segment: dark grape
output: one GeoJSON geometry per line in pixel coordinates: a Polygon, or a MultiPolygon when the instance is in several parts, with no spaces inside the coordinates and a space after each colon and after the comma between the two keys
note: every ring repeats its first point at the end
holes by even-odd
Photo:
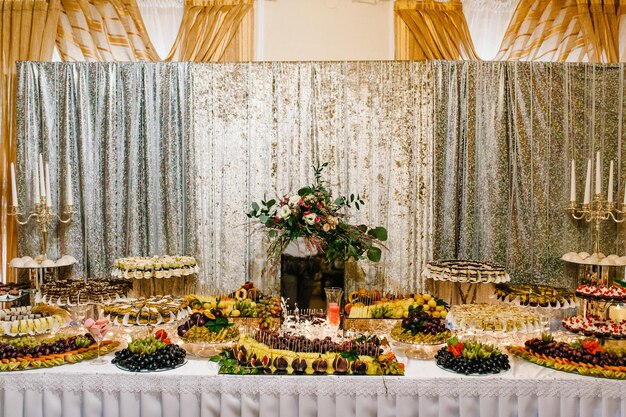
{"type": "Polygon", "coordinates": [[[186,351],[175,344],[171,344],[151,354],[143,354],[133,353],[127,348],[119,351],[115,353],[115,357],[112,359],[112,363],[118,364],[122,367],[134,372],[155,370],[173,368],[185,362],[186,351]]]}

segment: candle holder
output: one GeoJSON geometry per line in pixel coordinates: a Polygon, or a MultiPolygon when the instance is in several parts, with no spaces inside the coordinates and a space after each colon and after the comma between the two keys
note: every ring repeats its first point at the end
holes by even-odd
{"type": "Polygon", "coordinates": [[[566,209],[575,220],[584,220],[588,223],[594,223],[594,252],[599,254],[600,226],[602,221],[611,220],[617,223],[623,223],[626,219],[626,204],[622,204],[618,210],[616,203],[605,200],[601,194],[595,194],[592,202],[590,203],[579,205],[574,201],[570,201],[566,209]]]}
{"type": "Polygon", "coordinates": [[[45,197],[41,197],[39,203],[36,203],[32,212],[28,213],[21,212],[17,206],[10,206],[8,215],[14,217],[16,222],[20,225],[27,225],[33,218],[40,228],[41,242],[41,254],[45,260],[47,257],[47,240],[48,228],[51,224],[53,219],[56,217],[60,223],[67,224],[71,222],[73,217],[74,211],[73,205],[67,205],[64,211],[60,214],[52,212],[51,207],[47,206],[46,203],[45,197]]]}

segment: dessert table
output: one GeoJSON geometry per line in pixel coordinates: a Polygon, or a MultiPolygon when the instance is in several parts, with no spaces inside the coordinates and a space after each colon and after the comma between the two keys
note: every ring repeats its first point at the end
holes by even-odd
{"type": "Polygon", "coordinates": [[[216,366],[206,360],[190,359],[182,368],[158,373],[128,373],[108,364],[98,366],[85,362],[53,368],[6,373],[0,377],[0,417],[48,417],[99,416],[112,417],[141,416],[145,417],[172,416],[206,417],[255,416],[399,416],[442,417],[538,416],[542,417],[571,416],[589,417],[626,415],[626,382],[573,375],[543,368],[512,357],[512,370],[493,376],[461,376],[439,369],[433,361],[407,360],[407,375],[403,377],[359,376],[217,376],[216,366]]]}

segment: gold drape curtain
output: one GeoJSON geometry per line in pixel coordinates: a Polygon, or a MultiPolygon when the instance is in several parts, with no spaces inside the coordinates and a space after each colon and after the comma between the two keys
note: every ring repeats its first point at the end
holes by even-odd
{"type": "Polygon", "coordinates": [[[397,0],[394,5],[395,13],[395,58],[415,60],[436,59],[456,60],[461,59],[478,59],[471,37],[460,0],[451,0],[447,2],[440,2],[433,0],[397,0]]]}
{"type": "Polygon", "coordinates": [[[526,60],[590,62],[619,62],[619,26],[621,16],[624,12],[624,6],[620,6],[618,0],[520,0],[506,33],[496,60],[526,60]]]}
{"type": "Polygon", "coordinates": [[[253,6],[254,0],[186,0],[182,23],[173,47],[167,59],[169,61],[219,62],[232,61],[245,61],[253,59],[253,6]]]}
{"type": "Polygon", "coordinates": [[[135,0],[61,0],[62,9],[58,27],[57,45],[61,56],[64,61],[158,61],[159,58],[148,36],[135,0]]]}
{"type": "Polygon", "coordinates": [[[59,16],[59,0],[2,0],[0,14],[0,37],[1,42],[0,69],[1,81],[0,85],[1,103],[0,133],[2,141],[0,153],[1,190],[0,223],[0,236],[2,236],[2,248],[0,269],[2,277],[6,277],[8,259],[16,255],[16,241],[15,224],[12,218],[8,217],[9,206],[14,204],[11,200],[10,163],[15,161],[16,145],[15,141],[16,123],[15,98],[16,61],[23,60],[45,61],[51,59],[53,51],[55,35],[59,16]]]}

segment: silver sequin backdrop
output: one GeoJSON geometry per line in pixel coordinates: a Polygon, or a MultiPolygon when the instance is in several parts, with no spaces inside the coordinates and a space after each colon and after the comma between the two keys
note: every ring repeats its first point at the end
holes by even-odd
{"type": "MultiPolygon", "coordinates": [[[[247,278],[258,279],[265,250],[261,235],[253,232],[244,214],[253,200],[294,191],[312,180],[312,164],[328,160],[327,180],[338,193],[359,192],[366,198],[366,208],[351,213],[351,221],[387,226],[390,239],[380,265],[364,264],[369,284],[419,288],[422,265],[432,258],[457,257],[491,260],[506,264],[518,281],[570,285],[558,258],[567,251],[591,250],[590,228],[568,218],[563,209],[569,196],[569,163],[575,158],[581,196],[585,161],[600,149],[606,162],[602,173],[606,185],[609,159],[616,159],[616,182],[622,199],[626,169],[623,146],[624,76],[623,66],[581,64],[492,62],[325,62],[213,64],[167,63],[20,63],[18,97],[18,181],[21,201],[32,204],[33,173],[39,151],[50,161],[54,207],[66,197],[62,185],[70,162],[78,214],[71,226],[53,227],[49,253],[71,253],[81,261],[76,273],[96,277],[108,275],[113,259],[123,256],[183,253],[194,255],[200,260],[202,287],[234,288],[247,278]]],[[[624,252],[623,229],[614,225],[603,227],[603,252],[624,252]]],[[[19,254],[36,254],[39,243],[34,227],[21,227],[19,254]]],[[[262,283],[265,288],[277,286],[271,277],[262,283]]]]}

